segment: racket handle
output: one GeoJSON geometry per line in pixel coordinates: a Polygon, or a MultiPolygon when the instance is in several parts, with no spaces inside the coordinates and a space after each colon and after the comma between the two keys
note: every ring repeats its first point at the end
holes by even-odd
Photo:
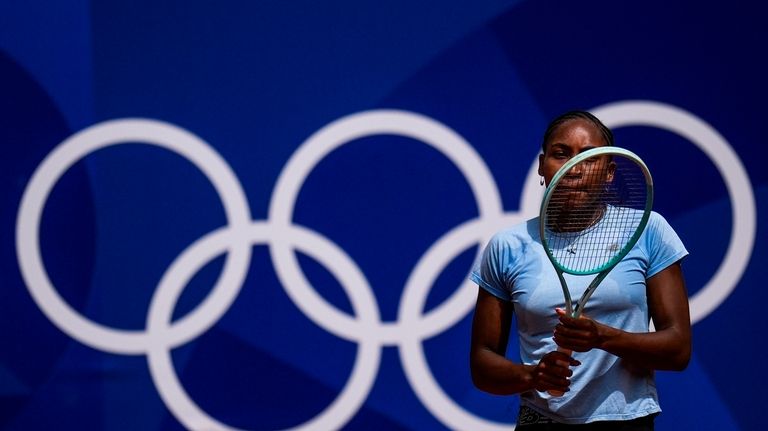
{"type": "MultiPolygon", "coordinates": [[[[559,397],[563,395],[564,393],[563,391],[555,390],[547,390],[548,394],[554,397],[559,397]]],[[[573,352],[570,350],[559,347],[558,347],[557,351],[560,352],[564,353],[570,356],[573,352]]]]}

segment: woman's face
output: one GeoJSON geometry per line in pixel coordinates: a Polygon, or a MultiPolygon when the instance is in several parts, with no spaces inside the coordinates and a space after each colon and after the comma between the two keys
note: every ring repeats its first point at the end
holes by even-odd
{"type": "MultiPolygon", "coordinates": [[[[602,197],[607,183],[612,182],[615,166],[609,156],[592,157],[571,168],[559,182],[550,199],[551,217],[564,217],[571,222],[579,222],[579,217],[571,220],[571,215],[575,210],[579,216],[588,216],[601,210],[602,197]]],[[[548,187],[557,171],[571,158],[589,149],[607,145],[597,126],[588,121],[577,119],[568,121],[555,129],[545,147],[545,152],[539,156],[539,174],[543,176],[548,187]]],[[[579,230],[585,227],[580,225],[568,227],[579,230]]],[[[591,217],[589,223],[594,221],[591,217]]]]}
{"type": "MultiPolygon", "coordinates": [[[[586,150],[607,145],[597,126],[587,120],[575,119],[566,122],[559,126],[550,137],[549,141],[545,145],[545,152],[539,156],[539,163],[538,172],[544,179],[547,186],[559,168],[574,156],[586,150]]],[[[577,171],[578,167],[572,170],[577,171]]]]}

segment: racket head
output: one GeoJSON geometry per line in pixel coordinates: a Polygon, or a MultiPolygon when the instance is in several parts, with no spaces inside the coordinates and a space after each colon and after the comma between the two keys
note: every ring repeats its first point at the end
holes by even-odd
{"type": "Polygon", "coordinates": [[[590,149],[571,158],[555,174],[545,192],[540,211],[539,228],[541,240],[547,255],[557,270],[574,275],[589,275],[609,270],[628,254],[639,238],[648,222],[653,204],[653,183],[651,175],[645,163],[634,152],[618,147],[608,146],[590,149]]]}

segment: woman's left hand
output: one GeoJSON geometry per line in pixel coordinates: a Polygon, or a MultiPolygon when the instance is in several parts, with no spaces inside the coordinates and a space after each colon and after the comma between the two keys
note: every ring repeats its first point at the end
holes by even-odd
{"type": "Polygon", "coordinates": [[[604,339],[603,332],[607,327],[583,315],[578,318],[574,318],[567,315],[565,310],[559,308],[555,310],[559,316],[560,323],[555,327],[554,336],[554,341],[562,348],[578,352],[585,352],[595,348],[599,348],[604,339]]]}

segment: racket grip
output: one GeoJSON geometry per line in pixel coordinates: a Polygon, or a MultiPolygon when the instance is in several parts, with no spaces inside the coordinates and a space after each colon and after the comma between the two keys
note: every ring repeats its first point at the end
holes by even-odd
{"type": "MultiPolygon", "coordinates": [[[[547,390],[548,394],[554,397],[559,397],[563,395],[564,393],[563,391],[555,390],[547,390]]],[[[559,347],[558,347],[557,351],[560,352],[564,353],[570,356],[573,352],[570,350],[559,347]]]]}

